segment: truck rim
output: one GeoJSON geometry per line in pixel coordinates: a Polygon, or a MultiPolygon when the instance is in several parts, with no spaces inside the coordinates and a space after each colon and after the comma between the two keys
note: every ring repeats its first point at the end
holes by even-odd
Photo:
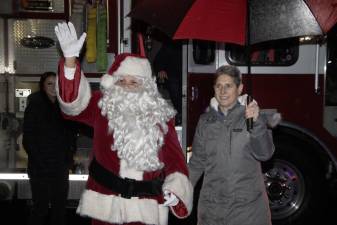
{"type": "Polygon", "coordinates": [[[305,182],[301,172],[290,162],[279,159],[275,159],[274,163],[272,168],[265,173],[265,183],[270,205],[271,213],[273,219],[283,219],[288,217],[292,215],[299,210],[304,201],[305,191],[305,182]]]}

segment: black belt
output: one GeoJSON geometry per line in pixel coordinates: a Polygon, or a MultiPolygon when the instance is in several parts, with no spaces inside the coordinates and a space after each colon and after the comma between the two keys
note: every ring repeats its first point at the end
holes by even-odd
{"type": "Polygon", "coordinates": [[[89,174],[95,181],[114,192],[120,194],[124,198],[138,197],[155,196],[162,194],[162,185],[164,181],[161,175],[155,179],[147,181],[139,181],[134,179],[126,178],[122,178],[114,174],[99,164],[94,157],[90,164],[89,169],[89,174]]]}

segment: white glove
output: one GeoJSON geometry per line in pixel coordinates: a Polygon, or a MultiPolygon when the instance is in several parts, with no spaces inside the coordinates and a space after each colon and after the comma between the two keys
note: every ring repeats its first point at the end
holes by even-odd
{"type": "Polygon", "coordinates": [[[164,199],[166,200],[163,205],[166,206],[175,206],[179,203],[179,199],[172,193],[166,190],[164,192],[164,199]]]}
{"type": "Polygon", "coordinates": [[[76,31],[74,25],[70,22],[66,23],[65,22],[61,23],[57,23],[59,24],[55,27],[55,33],[60,44],[64,57],[74,57],[74,56],[78,57],[81,50],[86,37],[86,33],[83,33],[79,40],[77,37],[76,31]]]}

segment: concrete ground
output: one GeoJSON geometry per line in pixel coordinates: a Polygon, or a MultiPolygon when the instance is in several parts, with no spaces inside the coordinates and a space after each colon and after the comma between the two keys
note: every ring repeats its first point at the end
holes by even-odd
{"type": "MultiPolygon", "coordinates": [[[[30,206],[24,201],[20,201],[13,200],[5,202],[0,202],[0,213],[1,217],[0,224],[3,225],[28,225],[28,221],[30,209],[30,206]]],[[[315,224],[314,223],[310,224],[304,224],[307,225],[333,225],[337,224],[337,203],[329,205],[329,209],[326,213],[326,215],[324,218],[320,218],[320,222],[315,224]]],[[[84,218],[79,216],[75,213],[76,209],[75,206],[67,209],[67,219],[68,225],[90,225],[91,220],[88,218],[84,218]]],[[[181,220],[176,218],[170,213],[169,220],[169,225],[196,225],[196,217],[194,212],[189,218],[181,220]]],[[[293,225],[291,223],[283,225],[293,225]]]]}

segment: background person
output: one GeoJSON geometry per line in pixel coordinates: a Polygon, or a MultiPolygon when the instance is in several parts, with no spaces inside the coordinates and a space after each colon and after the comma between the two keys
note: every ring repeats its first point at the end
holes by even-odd
{"type": "Polygon", "coordinates": [[[198,225],[219,224],[246,225],[267,225],[271,224],[271,218],[268,199],[264,183],[264,179],[261,168],[260,162],[265,161],[272,157],[274,151],[274,147],[272,137],[267,128],[267,121],[263,114],[259,114],[259,108],[255,100],[246,107],[240,104],[238,100],[243,88],[240,71],[235,66],[222,66],[216,70],[214,85],[214,98],[211,99],[209,110],[200,117],[194,138],[192,149],[193,153],[189,163],[190,179],[194,187],[203,173],[204,176],[198,204],[198,225]],[[254,124],[253,128],[249,133],[246,128],[246,118],[253,118],[254,124]]]}
{"type": "Polygon", "coordinates": [[[23,137],[23,146],[28,155],[28,171],[33,203],[32,212],[30,220],[30,225],[40,225],[45,224],[47,218],[50,204],[50,224],[55,225],[62,225],[66,224],[65,218],[66,214],[66,206],[69,183],[68,178],[69,172],[72,162],[72,157],[75,150],[74,145],[75,142],[73,128],[68,121],[63,119],[56,97],[55,84],[56,74],[52,72],[46,72],[41,77],[39,85],[41,90],[28,96],[28,104],[24,114],[23,137]]]}
{"type": "Polygon", "coordinates": [[[58,97],[61,103],[62,110],[68,119],[79,121],[92,127],[94,133],[92,158],[89,170],[89,176],[86,189],[82,195],[77,211],[81,215],[93,218],[92,224],[152,224],[167,225],[169,207],[172,213],[179,218],[187,217],[191,213],[193,189],[188,178],[188,171],[185,159],[180,146],[174,124],[175,111],[160,95],[153,78],[150,63],[146,58],[134,54],[124,53],[116,56],[115,60],[107,74],[103,75],[100,83],[101,91],[91,92],[89,84],[76,60],[86,37],[85,32],[78,40],[73,23],[60,23],[54,28],[65,58],[60,60],[57,84],[58,97]]]}
{"type": "Polygon", "coordinates": [[[174,107],[177,111],[176,120],[176,125],[180,125],[182,121],[182,45],[180,41],[176,41],[168,40],[168,38],[162,38],[162,43],[161,47],[156,55],[154,59],[153,64],[154,71],[157,77],[157,81],[160,86],[165,83],[169,93],[170,99],[174,107]]]}

